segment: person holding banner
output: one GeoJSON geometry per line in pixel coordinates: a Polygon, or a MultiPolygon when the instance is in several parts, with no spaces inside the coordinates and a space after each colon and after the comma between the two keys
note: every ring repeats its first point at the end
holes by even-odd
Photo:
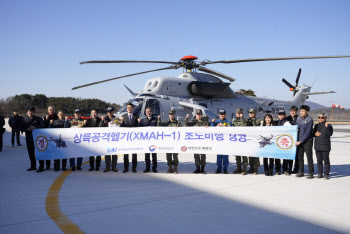
{"type": "MultiPolygon", "coordinates": [[[[27,149],[31,163],[31,166],[27,171],[37,170],[36,169],[35,146],[32,131],[35,129],[40,128],[44,128],[45,126],[43,121],[42,118],[35,116],[35,109],[36,108],[32,107],[31,108],[27,108],[27,115],[23,120],[22,128],[21,132],[25,132],[27,147],[27,149]]],[[[44,160],[39,160],[39,169],[35,172],[39,173],[44,171],[44,160]]]]}
{"type": "Polygon", "coordinates": [[[296,144],[298,152],[299,166],[299,170],[300,170],[298,174],[296,174],[296,177],[303,177],[304,175],[304,154],[305,152],[307,157],[308,163],[308,174],[307,179],[312,179],[313,177],[314,170],[313,157],[313,153],[312,149],[313,145],[313,120],[308,114],[310,110],[310,107],[306,105],[302,105],[300,108],[300,115],[297,119],[298,130],[298,142],[296,142],[296,144]]]}
{"type": "MultiPolygon", "coordinates": [[[[52,120],[56,120],[58,119],[58,115],[55,112],[55,107],[51,105],[49,106],[48,107],[48,115],[45,116],[43,120],[45,125],[45,128],[49,128],[50,122],[52,120]]],[[[45,170],[50,170],[51,162],[51,160],[46,160],[46,166],[45,170]]]]}
{"type": "MultiPolygon", "coordinates": [[[[71,120],[70,121],[67,115],[65,118],[65,123],[64,127],[67,128],[76,128],[83,127],[84,125],[84,120],[81,118],[82,114],[80,109],[76,109],[74,112],[74,118],[71,120]]],[[[82,157],[78,157],[77,160],[77,170],[82,170],[81,168],[83,159],[82,157]]],[[[72,171],[75,171],[75,158],[70,158],[70,165],[72,169],[72,171]]]]}
{"type": "MultiPolygon", "coordinates": [[[[286,120],[288,120],[291,125],[297,125],[296,121],[298,117],[297,113],[298,111],[298,107],[297,107],[293,105],[289,110],[290,112],[290,116],[288,116],[287,115],[286,120]]],[[[297,155],[294,161],[294,168],[291,174],[295,174],[298,173],[299,169],[298,160],[297,155]]],[[[295,154],[298,155],[298,152],[295,154]]]]}
{"type": "MultiPolygon", "coordinates": [[[[178,166],[179,162],[178,157],[178,153],[166,153],[167,161],[169,168],[167,172],[168,173],[173,173],[178,174],[178,166]],[[174,166],[174,170],[173,168],[172,166],[174,166]]],[[[157,124],[158,126],[173,127],[180,127],[182,126],[180,122],[179,122],[175,119],[175,115],[176,111],[174,110],[169,110],[169,120],[164,122],[161,122],[161,115],[158,116],[158,120],[157,124]]]]}
{"type": "Polygon", "coordinates": [[[318,171],[318,178],[320,179],[324,177],[324,179],[327,180],[329,179],[330,165],[329,156],[331,148],[331,141],[330,139],[333,134],[333,129],[332,125],[327,122],[327,117],[325,113],[319,113],[318,117],[319,119],[319,123],[315,125],[313,132],[313,136],[315,137],[315,143],[314,148],[316,152],[318,171]],[[324,176],[323,175],[323,161],[324,163],[324,172],[324,176]]]}
{"type": "MultiPolygon", "coordinates": [[[[156,127],[157,125],[157,118],[153,116],[153,111],[151,107],[147,107],[145,110],[145,113],[147,117],[141,120],[140,118],[138,119],[139,125],[139,127],[151,127],[149,126],[156,127]]],[[[150,172],[150,167],[151,163],[150,158],[150,153],[145,153],[145,158],[146,168],[144,171],[144,173],[150,172]]],[[[159,172],[157,170],[157,153],[152,153],[152,165],[153,163],[152,170],[155,173],[159,172]]]]}
{"type": "MultiPolygon", "coordinates": [[[[58,111],[58,118],[57,120],[51,119],[49,124],[49,128],[64,128],[65,122],[65,114],[63,110],[59,110],[61,111],[58,111]]],[[[54,169],[55,171],[59,171],[60,169],[60,159],[55,159],[54,162],[54,169]]],[[[67,159],[62,159],[62,171],[66,171],[67,159]]]]}
{"type": "MultiPolygon", "coordinates": [[[[84,127],[99,127],[100,125],[101,119],[102,118],[98,117],[98,110],[96,109],[92,109],[91,114],[91,118],[89,119],[84,120],[84,127]]],[[[90,168],[89,171],[93,171],[94,169],[97,171],[99,171],[99,169],[101,162],[101,156],[96,156],[96,166],[94,167],[95,162],[95,158],[94,156],[90,156],[89,159],[90,168]]]]}
{"type": "MultiPolygon", "coordinates": [[[[222,173],[222,169],[224,172],[224,174],[228,174],[227,168],[229,164],[229,155],[217,155],[217,170],[214,172],[217,174],[222,173]]],[[[232,126],[231,122],[226,119],[226,111],[223,109],[219,111],[219,118],[218,120],[212,119],[211,127],[212,126],[224,127],[228,127],[232,126]]]]}
{"type": "MultiPolygon", "coordinates": [[[[263,162],[264,168],[265,176],[273,176],[273,174],[274,160],[276,159],[272,158],[263,158],[263,162]]],[[[264,121],[262,121],[262,126],[276,126],[275,121],[274,123],[273,118],[271,114],[266,114],[264,118],[264,121]]]]}
{"type": "MultiPolygon", "coordinates": [[[[187,122],[190,116],[188,113],[185,119],[185,126],[201,126],[208,127],[208,122],[202,118],[203,114],[201,109],[198,109],[196,112],[196,119],[191,121],[192,122],[187,122]]],[[[206,154],[194,154],[196,169],[193,173],[197,174],[199,173],[206,174],[205,170],[206,160],[206,154]]]]}
{"type": "MultiPolygon", "coordinates": [[[[249,161],[250,169],[246,172],[249,173],[254,173],[254,175],[258,175],[258,169],[260,166],[260,162],[259,157],[249,157],[249,161]]],[[[256,109],[252,108],[253,109],[249,109],[249,117],[247,120],[247,126],[260,126],[260,122],[256,117],[256,109]]]]}
{"type": "MultiPolygon", "coordinates": [[[[113,114],[114,109],[112,107],[108,107],[107,110],[107,116],[104,117],[103,115],[101,118],[100,127],[119,127],[120,123],[115,117],[113,114]]],[[[117,166],[118,156],[119,155],[105,155],[105,161],[106,167],[104,171],[105,172],[109,172],[111,169],[111,160],[112,162],[112,171],[114,172],[118,172],[117,166]]]]}
{"type": "MultiPolygon", "coordinates": [[[[247,156],[236,156],[236,160],[237,168],[234,172],[233,170],[233,174],[237,174],[242,173],[240,174],[245,175],[247,174],[248,158],[247,156]],[[243,160],[243,171],[241,166],[242,164],[242,158],[243,160]]],[[[247,126],[247,121],[243,116],[243,109],[241,108],[236,108],[236,116],[237,118],[232,123],[234,127],[240,127],[247,126]]]]}
{"type": "MultiPolygon", "coordinates": [[[[127,114],[123,115],[121,118],[121,123],[120,127],[138,127],[138,118],[140,117],[133,113],[134,109],[134,105],[131,103],[130,102],[127,106],[127,114]]],[[[123,173],[127,173],[129,170],[129,156],[128,154],[124,154],[124,168],[123,173]]],[[[137,169],[137,154],[132,154],[132,172],[136,173],[137,172],[136,167],[137,169]]]]}

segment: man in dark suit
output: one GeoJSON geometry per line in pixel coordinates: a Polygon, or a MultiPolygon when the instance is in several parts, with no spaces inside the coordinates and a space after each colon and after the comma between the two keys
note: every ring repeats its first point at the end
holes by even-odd
{"type": "Polygon", "coordinates": [[[5,121],[3,116],[1,114],[0,116],[0,152],[2,152],[3,144],[3,135],[5,131],[5,128],[2,127],[5,125],[5,121]]]}
{"type": "MultiPolygon", "coordinates": [[[[86,120],[84,120],[84,127],[99,127],[100,125],[101,119],[102,118],[98,117],[98,111],[95,109],[94,108],[91,112],[91,118],[86,120]]],[[[95,156],[90,156],[89,159],[90,168],[89,171],[93,171],[94,169],[95,168],[96,171],[99,171],[99,169],[101,162],[101,156],[96,156],[96,166],[94,167],[95,156]]]]}
{"type": "MultiPolygon", "coordinates": [[[[130,102],[127,106],[127,111],[128,113],[122,116],[121,119],[121,123],[120,127],[138,127],[138,118],[140,117],[135,114],[133,114],[134,109],[134,105],[131,103],[130,102]]],[[[125,173],[129,171],[129,156],[128,154],[124,154],[124,168],[123,173],[125,173]]],[[[137,171],[136,172],[137,163],[137,154],[132,154],[132,170],[135,174],[137,171]]]]}
{"type": "Polygon", "coordinates": [[[10,117],[8,121],[9,126],[12,128],[12,134],[11,141],[13,147],[14,145],[15,141],[15,137],[16,135],[17,144],[18,146],[22,146],[20,142],[20,131],[23,119],[20,115],[19,117],[18,110],[16,109],[14,109],[13,114],[14,115],[10,117]]]}
{"type": "MultiPolygon", "coordinates": [[[[151,115],[153,114],[152,109],[151,107],[147,107],[145,111],[147,117],[141,120],[140,118],[138,119],[139,123],[139,127],[146,127],[150,126],[155,127],[157,126],[157,122],[158,118],[151,115]]],[[[146,168],[144,171],[144,173],[150,172],[150,153],[145,153],[145,158],[146,168]]],[[[152,153],[152,163],[153,165],[152,170],[155,174],[156,173],[158,172],[156,168],[157,168],[157,153],[152,153]]]]}

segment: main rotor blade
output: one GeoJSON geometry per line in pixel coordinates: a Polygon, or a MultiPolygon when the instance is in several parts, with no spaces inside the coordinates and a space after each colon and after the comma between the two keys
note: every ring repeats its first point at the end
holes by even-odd
{"type": "Polygon", "coordinates": [[[261,58],[249,59],[231,60],[226,60],[216,61],[210,62],[212,61],[207,61],[203,62],[206,64],[219,63],[237,63],[248,62],[267,61],[286,60],[306,59],[312,59],[331,58],[345,58],[350,57],[349,55],[346,55],[342,56],[311,56],[293,57],[286,57],[268,58],[261,58]]]}
{"type": "Polygon", "coordinates": [[[122,76],[112,78],[100,81],[87,84],[79,86],[72,88],[72,90],[78,89],[81,88],[98,84],[114,80],[118,79],[132,76],[137,75],[153,72],[158,71],[172,69],[176,69],[179,67],[173,65],[165,68],[164,68],[152,70],[136,73],[122,76]]]}
{"type": "Polygon", "coordinates": [[[286,80],[283,78],[282,81],[283,82],[290,88],[294,88],[292,89],[296,88],[286,80]]]}
{"type": "Polygon", "coordinates": [[[97,63],[157,63],[174,64],[182,64],[178,62],[159,61],[152,61],[134,60],[94,60],[92,61],[86,61],[80,62],[80,64],[97,63]]]}
{"type": "Polygon", "coordinates": [[[221,78],[229,80],[231,82],[235,81],[235,79],[222,73],[216,71],[211,69],[205,68],[207,67],[200,66],[199,65],[198,70],[201,71],[214,75],[221,77],[221,78]]]}

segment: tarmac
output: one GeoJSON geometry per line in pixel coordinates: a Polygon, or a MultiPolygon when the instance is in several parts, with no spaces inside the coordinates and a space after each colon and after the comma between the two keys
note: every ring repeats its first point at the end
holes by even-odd
{"type": "MultiPolygon", "coordinates": [[[[216,166],[216,155],[207,155],[206,174],[192,174],[195,169],[193,155],[180,154],[179,174],[166,174],[167,167],[165,155],[158,155],[158,173],[143,173],[145,167],[143,154],[138,155],[138,173],[122,173],[123,165],[122,156],[118,161],[119,172],[103,172],[105,164],[103,160],[99,171],[88,172],[89,164],[84,164],[82,171],[54,172],[51,165],[51,170],[40,173],[25,171],[30,165],[23,134],[21,138],[22,147],[12,147],[10,140],[11,135],[9,127],[4,135],[4,148],[0,155],[0,202],[0,233],[164,233],[314,233],[350,233],[350,126],[336,125],[332,141],[330,180],[298,178],[294,176],[276,175],[272,177],[264,176],[261,158],[260,162],[259,175],[235,175],[231,172],[236,168],[234,156],[230,155],[229,175],[215,174],[216,166]]],[[[314,154],[315,174],[317,174],[316,158],[314,154]]],[[[85,157],[84,162],[89,160],[85,157]]]]}

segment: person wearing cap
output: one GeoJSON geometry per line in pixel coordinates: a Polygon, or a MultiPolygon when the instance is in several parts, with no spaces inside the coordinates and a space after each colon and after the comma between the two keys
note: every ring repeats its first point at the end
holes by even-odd
{"type": "MultiPolygon", "coordinates": [[[[70,121],[68,116],[65,117],[65,123],[64,127],[67,128],[76,128],[83,127],[84,125],[84,120],[81,118],[82,114],[82,113],[80,109],[76,109],[74,112],[74,118],[71,120],[70,121]]],[[[77,170],[82,170],[81,168],[83,160],[83,158],[81,157],[77,157],[77,170]]],[[[75,171],[75,158],[70,158],[70,166],[72,171],[75,171]]]]}
{"type": "MultiPolygon", "coordinates": [[[[276,122],[276,126],[286,126],[291,125],[289,121],[286,118],[286,113],[285,111],[281,109],[278,113],[278,119],[276,122]]],[[[283,159],[283,174],[288,176],[292,173],[293,161],[294,160],[287,159],[283,159]]],[[[276,175],[281,175],[281,159],[277,159],[276,157],[275,161],[275,165],[276,175]]]]}
{"type": "MultiPolygon", "coordinates": [[[[43,121],[42,118],[35,116],[35,109],[36,108],[32,107],[31,108],[27,108],[27,116],[23,118],[23,123],[21,129],[22,132],[25,132],[27,148],[28,153],[31,164],[31,167],[26,171],[31,171],[36,170],[36,166],[35,149],[33,136],[32,131],[35,129],[40,128],[44,128],[45,126],[43,121]]],[[[43,172],[44,170],[44,160],[40,160],[39,163],[39,169],[35,172],[43,172]]]]}
{"type": "MultiPolygon", "coordinates": [[[[130,102],[127,106],[127,114],[123,115],[121,118],[121,123],[120,127],[138,127],[138,120],[139,116],[133,113],[134,109],[134,105],[131,103],[130,102]]],[[[124,168],[123,173],[125,173],[129,171],[129,156],[128,154],[124,154],[124,168]]],[[[137,154],[132,154],[132,172],[136,173],[137,172],[136,167],[137,169],[137,154]]]]}
{"type": "MultiPolygon", "coordinates": [[[[100,127],[108,127],[117,126],[113,124],[109,124],[114,121],[115,121],[115,117],[113,114],[114,110],[112,107],[108,107],[107,110],[107,116],[102,116],[101,118],[100,127]]],[[[105,155],[105,161],[106,167],[104,171],[105,172],[109,172],[111,169],[111,161],[112,163],[112,171],[114,172],[118,172],[117,166],[118,156],[119,155],[105,155]]]]}
{"type": "MultiPolygon", "coordinates": [[[[174,110],[169,110],[169,120],[164,122],[161,122],[161,115],[158,116],[158,119],[157,126],[172,127],[181,127],[182,125],[181,123],[176,120],[175,115],[176,111],[174,110]]],[[[178,166],[179,162],[178,157],[178,153],[166,153],[167,161],[169,168],[167,172],[168,173],[173,173],[178,174],[178,166]],[[173,168],[174,165],[174,170],[173,168]]]]}
{"type": "Polygon", "coordinates": [[[327,117],[325,113],[319,113],[318,115],[319,123],[315,125],[313,132],[313,135],[315,139],[314,146],[315,152],[316,152],[318,171],[318,177],[316,177],[320,179],[323,178],[327,180],[329,179],[330,166],[329,153],[330,155],[331,145],[331,141],[330,139],[333,134],[333,129],[332,125],[327,122],[327,117]],[[323,172],[323,161],[324,163],[324,175],[323,172]]]}
{"type": "MultiPolygon", "coordinates": [[[[59,110],[61,111],[58,111],[58,117],[60,117],[56,120],[51,119],[50,121],[49,128],[64,128],[65,122],[65,113],[63,110],[59,110]]],[[[60,159],[55,159],[54,162],[54,169],[55,171],[59,171],[60,169],[60,159]]],[[[66,171],[67,159],[62,159],[62,171],[66,171]]]]}
{"type": "Polygon", "coordinates": [[[296,143],[298,154],[297,156],[299,160],[299,171],[297,175],[296,173],[296,177],[303,177],[304,175],[304,153],[306,153],[308,164],[308,174],[307,179],[312,179],[313,177],[314,170],[313,157],[313,150],[312,152],[313,144],[313,120],[308,114],[310,110],[310,107],[306,105],[302,105],[300,108],[300,114],[297,119],[298,131],[298,140],[296,143]]]}
{"type": "MultiPolygon", "coordinates": [[[[102,118],[98,117],[98,110],[96,109],[92,109],[91,112],[91,118],[87,119],[84,120],[84,127],[99,127],[100,125],[101,119],[102,118]]],[[[90,156],[89,159],[89,163],[90,167],[89,171],[93,171],[94,170],[99,171],[99,169],[101,162],[101,156],[96,156],[96,166],[95,163],[95,156],[90,156]]]]}
{"type": "MultiPolygon", "coordinates": [[[[145,110],[146,118],[145,118],[141,120],[140,118],[138,119],[139,125],[139,127],[156,127],[157,125],[157,117],[153,116],[153,111],[151,107],[147,107],[145,110]]],[[[149,153],[145,153],[145,160],[146,168],[144,171],[144,173],[150,172],[150,167],[151,163],[150,156],[151,154],[149,153]]],[[[152,170],[155,173],[157,173],[157,153],[152,153],[152,170]]]]}
{"type": "MultiPolygon", "coordinates": [[[[289,109],[290,115],[286,117],[286,121],[287,119],[291,125],[297,125],[296,121],[298,117],[297,113],[298,111],[298,107],[294,105],[289,109]]],[[[298,160],[297,156],[294,161],[294,168],[292,172],[292,174],[294,174],[298,173],[299,169],[298,160]]],[[[296,152],[296,155],[298,155],[298,152],[296,152]]]]}
{"type": "Polygon", "coordinates": [[[3,116],[3,115],[0,114],[0,152],[2,152],[3,144],[3,135],[6,130],[6,129],[2,127],[5,125],[5,120],[3,116]]]}
{"type": "Polygon", "coordinates": [[[12,132],[11,141],[13,147],[14,145],[15,141],[15,137],[16,135],[17,146],[22,146],[20,142],[20,131],[23,120],[21,116],[19,116],[18,111],[19,110],[15,109],[13,111],[13,116],[10,116],[9,120],[8,121],[9,126],[12,128],[12,132]]]}
{"type": "MultiPolygon", "coordinates": [[[[185,119],[185,126],[205,127],[208,127],[208,122],[202,118],[203,114],[201,109],[198,109],[196,112],[196,119],[191,121],[190,123],[188,120],[191,114],[187,114],[186,118],[185,119]]],[[[206,154],[194,154],[196,169],[193,173],[197,174],[199,173],[206,174],[205,170],[206,160],[206,154]]]]}
{"type": "MultiPolygon", "coordinates": [[[[259,157],[249,157],[249,161],[250,169],[246,172],[249,173],[254,173],[254,175],[257,175],[258,173],[258,169],[260,166],[260,162],[259,157]]],[[[260,122],[256,117],[256,109],[252,108],[250,109],[249,110],[249,117],[247,120],[247,126],[260,126],[261,123],[260,122]]]]}
{"type": "MultiPolygon", "coordinates": [[[[248,158],[247,156],[236,156],[235,158],[236,160],[237,168],[234,172],[233,170],[233,174],[239,174],[245,175],[247,174],[248,158]],[[243,164],[243,171],[242,168],[242,162],[243,164]],[[242,161],[243,158],[243,163],[242,161]]],[[[233,126],[236,127],[242,127],[247,126],[247,121],[243,116],[243,109],[241,108],[236,108],[236,117],[237,117],[233,122],[233,126]]]]}
{"type": "MultiPolygon", "coordinates": [[[[227,168],[229,165],[229,155],[217,155],[217,170],[214,172],[217,174],[224,172],[224,174],[228,174],[227,168]]],[[[224,127],[228,127],[232,126],[231,122],[226,119],[226,111],[223,109],[222,108],[219,112],[219,119],[212,119],[212,121],[211,126],[224,127]]]]}

